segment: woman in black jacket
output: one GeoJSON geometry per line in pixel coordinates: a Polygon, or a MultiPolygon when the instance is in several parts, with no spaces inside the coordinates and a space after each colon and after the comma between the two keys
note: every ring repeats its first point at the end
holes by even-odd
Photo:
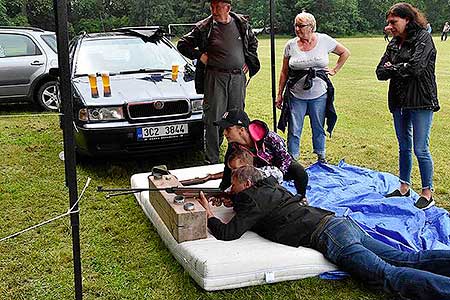
{"type": "Polygon", "coordinates": [[[429,148],[429,139],[434,111],[439,111],[435,73],[436,50],[431,36],[426,30],[427,20],[419,10],[407,3],[397,3],[391,7],[387,13],[387,24],[386,28],[392,34],[393,38],[387,47],[386,51],[377,67],[376,73],[379,80],[390,80],[388,96],[389,109],[393,116],[395,129],[399,145],[399,168],[400,188],[386,195],[386,197],[401,196],[410,196],[412,160],[412,147],[418,160],[422,183],[422,189],[421,196],[415,204],[417,208],[425,209],[435,204],[432,197],[433,181],[433,162],[429,148]]]}

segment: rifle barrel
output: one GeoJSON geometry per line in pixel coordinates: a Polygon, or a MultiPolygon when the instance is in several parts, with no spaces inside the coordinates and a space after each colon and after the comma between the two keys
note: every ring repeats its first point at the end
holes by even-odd
{"type": "Polygon", "coordinates": [[[182,194],[197,193],[201,191],[207,194],[210,193],[223,193],[223,191],[218,188],[213,188],[191,187],[177,187],[155,188],[104,188],[100,185],[97,190],[99,192],[117,192],[115,193],[104,196],[108,199],[112,197],[117,196],[132,194],[145,191],[166,191],[167,193],[182,194]]]}
{"type": "Polygon", "coordinates": [[[133,192],[147,191],[150,189],[148,188],[104,188],[101,186],[99,186],[97,190],[97,192],[130,192],[135,191],[133,192]]]}
{"type": "Polygon", "coordinates": [[[112,194],[108,194],[104,197],[107,199],[111,198],[112,197],[124,195],[133,194],[137,192],[135,191],[127,191],[123,192],[120,192],[112,194]]]}

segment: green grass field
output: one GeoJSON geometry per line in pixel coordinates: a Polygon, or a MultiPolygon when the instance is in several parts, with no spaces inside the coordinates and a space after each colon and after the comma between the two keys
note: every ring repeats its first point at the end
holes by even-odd
{"type": "MultiPolygon", "coordinates": [[[[77,169],[80,190],[89,176],[93,180],[80,205],[81,241],[84,299],[338,299],[388,300],[390,296],[371,291],[362,284],[351,279],[340,281],[324,281],[316,278],[217,292],[206,292],[199,288],[167,250],[153,227],[132,196],[107,199],[94,191],[97,185],[120,187],[129,185],[129,179],[133,173],[149,171],[152,165],[167,164],[171,169],[201,164],[201,155],[192,157],[191,153],[184,153],[176,157],[150,157],[146,160],[125,160],[82,162],[77,169]]],[[[23,118],[8,118],[13,114],[35,113],[30,106],[14,105],[2,105],[0,112],[0,238],[65,212],[68,208],[68,194],[64,184],[64,163],[58,159],[58,154],[63,148],[58,118],[54,116],[23,118]]],[[[336,106],[339,118],[333,137],[327,140],[328,162],[335,164],[344,158],[348,163],[397,174],[397,146],[390,113],[387,108],[387,82],[377,82],[374,71],[386,45],[381,36],[372,38],[345,38],[340,40],[353,54],[342,70],[332,79],[336,89],[336,106]]],[[[73,299],[74,295],[70,221],[66,218],[0,244],[0,299],[73,299]]],[[[441,111],[435,115],[431,139],[431,145],[435,166],[436,204],[450,210],[450,179],[450,140],[447,136],[450,131],[449,117],[450,79],[450,42],[442,43],[435,39],[438,50],[437,75],[441,111]]],[[[247,93],[246,108],[251,118],[259,118],[271,123],[270,44],[268,39],[260,39],[259,53],[262,63],[262,70],[251,82],[247,93]]],[[[308,124],[303,133],[301,163],[308,165],[315,161],[311,146],[311,133],[308,124]]],[[[287,38],[279,38],[276,43],[277,73],[280,67],[282,51],[287,38]]],[[[416,161],[414,161],[413,187],[420,190],[420,178],[416,161]]]]}

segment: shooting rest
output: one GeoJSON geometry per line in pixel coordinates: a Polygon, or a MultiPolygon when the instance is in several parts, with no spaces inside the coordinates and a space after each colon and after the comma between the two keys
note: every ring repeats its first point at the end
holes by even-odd
{"type": "MultiPolygon", "coordinates": [[[[175,194],[162,190],[160,191],[149,191],[149,199],[151,204],[158,214],[171,234],[178,243],[207,238],[207,221],[205,209],[193,198],[186,197],[183,203],[178,204],[174,202],[175,194]],[[186,210],[183,205],[187,203],[193,203],[193,210],[186,210]]],[[[175,176],[168,174],[170,175],[164,175],[158,179],[151,175],[148,178],[150,188],[165,188],[182,186],[181,184],[175,176]]]]}

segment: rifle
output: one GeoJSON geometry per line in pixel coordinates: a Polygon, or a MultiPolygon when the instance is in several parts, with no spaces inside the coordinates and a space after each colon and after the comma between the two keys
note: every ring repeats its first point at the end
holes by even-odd
{"type": "Polygon", "coordinates": [[[197,184],[201,184],[211,180],[221,179],[223,176],[223,172],[218,172],[220,173],[209,174],[204,177],[197,177],[192,179],[188,179],[180,181],[180,183],[184,186],[188,186],[197,184]]]}
{"type": "Polygon", "coordinates": [[[164,191],[168,193],[185,196],[183,197],[188,198],[198,197],[200,191],[203,191],[207,198],[217,198],[219,199],[224,197],[229,198],[229,194],[223,191],[218,188],[213,188],[191,187],[178,187],[156,188],[106,188],[106,189],[101,186],[97,186],[97,192],[117,192],[112,194],[107,194],[105,197],[108,199],[112,197],[124,195],[133,194],[138,192],[149,191],[164,191]]]}

